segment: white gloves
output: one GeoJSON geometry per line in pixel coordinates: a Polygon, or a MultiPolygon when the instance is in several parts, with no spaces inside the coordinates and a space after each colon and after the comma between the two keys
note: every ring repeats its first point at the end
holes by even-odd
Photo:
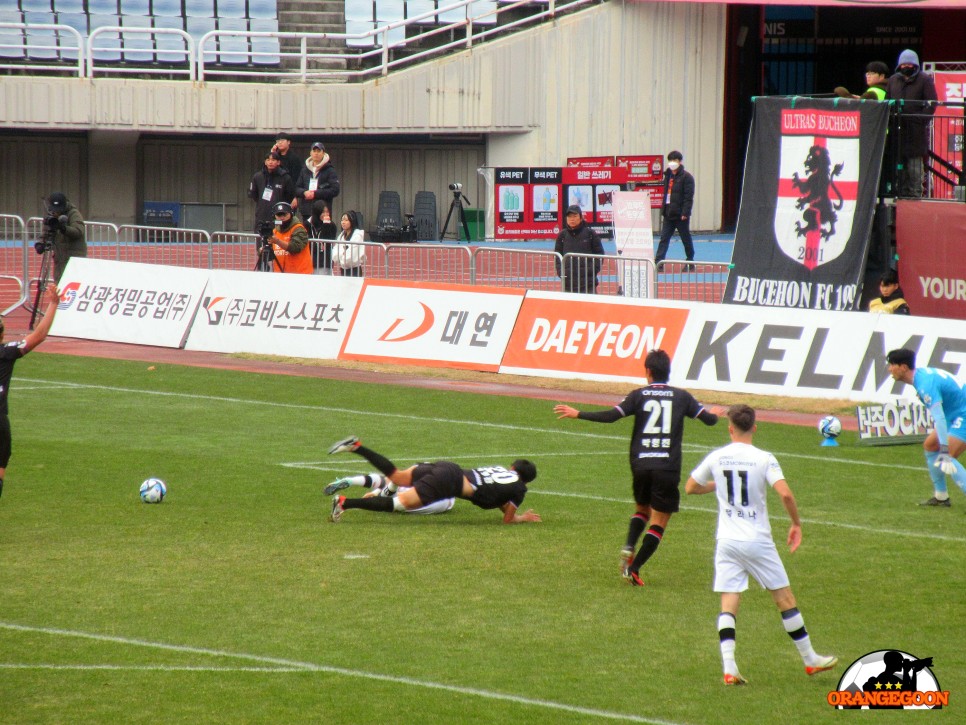
{"type": "Polygon", "coordinates": [[[952,476],[956,471],[953,458],[948,454],[948,446],[940,446],[940,453],[935,462],[934,465],[938,468],[946,475],[952,476]]]}

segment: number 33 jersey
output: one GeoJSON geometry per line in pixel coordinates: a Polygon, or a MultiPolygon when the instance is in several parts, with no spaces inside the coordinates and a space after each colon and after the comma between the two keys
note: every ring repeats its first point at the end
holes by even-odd
{"type": "Polygon", "coordinates": [[[767,508],[767,488],[785,478],[780,465],[772,454],[746,443],[733,443],[712,452],[690,474],[699,483],[706,484],[714,479],[719,507],[717,538],[741,541],[755,541],[772,542],[772,537],[767,508]]]}

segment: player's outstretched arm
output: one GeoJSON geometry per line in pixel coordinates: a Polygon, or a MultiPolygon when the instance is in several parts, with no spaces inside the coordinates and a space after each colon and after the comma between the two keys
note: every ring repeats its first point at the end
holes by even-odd
{"type": "Polygon", "coordinates": [[[52,283],[47,286],[45,297],[47,308],[42,319],[35,329],[27,335],[24,341],[24,354],[28,353],[42,343],[46,338],[53,323],[60,297],[55,285],[52,283]]]}
{"type": "Polygon", "coordinates": [[[687,481],[685,485],[685,492],[688,494],[698,495],[711,493],[716,490],[716,485],[713,479],[707,484],[701,484],[692,476],[687,481]]]}
{"type": "Polygon", "coordinates": [[[790,488],[785,480],[781,479],[773,485],[773,490],[779,495],[786,510],[792,522],[788,532],[787,543],[791,552],[796,551],[802,540],[801,522],[799,516],[795,499],[790,488]]]}
{"type": "Polygon", "coordinates": [[[531,509],[521,514],[516,514],[517,508],[513,504],[509,502],[500,507],[503,514],[503,523],[511,524],[516,523],[541,522],[541,517],[531,509]]]}
{"type": "Polygon", "coordinates": [[[558,404],[553,409],[558,419],[569,418],[577,418],[579,414],[578,410],[570,406],[562,404],[558,404]]]}

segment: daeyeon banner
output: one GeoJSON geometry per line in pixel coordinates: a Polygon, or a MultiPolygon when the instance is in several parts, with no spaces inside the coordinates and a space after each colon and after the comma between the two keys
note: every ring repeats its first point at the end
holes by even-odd
{"type": "Polygon", "coordinates": [[[724,301],[759,307],[785,307],[837,311],[854,309],[859,301],[859,286],[864,271],[888,121],[888,104],[837,99],[757,98],[751,131],[733,259],[724,301]]]}

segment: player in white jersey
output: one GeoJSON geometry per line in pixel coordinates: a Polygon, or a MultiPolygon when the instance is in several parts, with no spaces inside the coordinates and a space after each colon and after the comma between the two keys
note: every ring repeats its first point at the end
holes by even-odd
{"type": "Polygon", "coordinates": [[[809,676],[830,669],[837,664],[837,657],[818,655],[813,648],[771,533],[766,500],[769,485],[779,496],[792,522],[787,539],[790,551],[795,552],[802,540],[801,525],[794,497],[774,456],[751,445],[755,429],[755,411],[747,405],[734,405],[728,409],[729,431],[732,443],[709,454],[692,473],[685,486],[686,494],[716,493],[719,509],[715,566],[714,591],[721,593],[721,611],[718,616],[718,629],[725,685],[742,685],[748,682],[739,672],[735,659],[736,621],[741,593],[747,589],[749,574],[770,593],[781,614],[784,628],[795,644],[809,676]]]}
{"type": "MultiPolygon", "coordinates": [[[[381,473],[370,473],[340,478],[327,485],[324,491],[325,495],[330,495],[341,489],[351,486],[358,486],[370,489],[362,498],[368,498],[378,496],[392,498],[400,489],[381,473]]],[[[429,504],[406,512],[416,514],[435,514],[449,512],[455,505],[455,496],[435,501],[429,504]]]]}

